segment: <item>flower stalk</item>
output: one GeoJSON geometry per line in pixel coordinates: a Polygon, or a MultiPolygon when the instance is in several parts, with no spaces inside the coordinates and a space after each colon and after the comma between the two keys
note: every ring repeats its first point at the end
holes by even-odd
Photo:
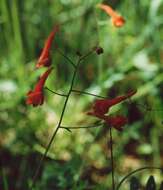
{"type": "MultiPolygon", "coordinates": [[[[60,94],[53,91],[48,88],[45,89],[47,89],[53,93],[61,96],[65,96],[66,97],[63,107],[60,118],[59,122],[55,130],[54,131],[52,136],[50,140],[42,157],[39,163],[34,176],[32,180],[31,189],[33,189],[37,178],[42,165],[45,159],[52,144],[57,133],[60,128],[64,128],[62,127],[61,126],[61,125],[64,115],[68,101],[71,94],[73,90],[73,87],[75,79],[78,69],[79,65],[84,59],[90,55],[91,55],[92,51],[91,51],[87,53],[83,56],[78,59],[76,66],[74,70],[72,79],[71,81],[69,90],[67,95],[60,94]]],[[[67,128],[64,129],[67,129],[69,131],[71,130],[67,128]]]]}
{"type": "Polygon", "coordinates": [[[115,190],[115,185],[114,172],[114,160],[113,147],[113,140],[112,133],[112,129],[110,126],[109,130],[110,140],[110,149],[111,153],[110,151],[111,155],[111,165],[112,171],[111,169],[112,173],[112,189],[115,190]]]}

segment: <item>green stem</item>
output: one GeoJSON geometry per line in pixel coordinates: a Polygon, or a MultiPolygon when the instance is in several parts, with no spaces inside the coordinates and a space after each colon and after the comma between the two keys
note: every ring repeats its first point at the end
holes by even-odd
{"type": "Polygon", "coordinates": [[[110,134],[110,144],[111,156],[111,160],[112,174],[112,190],[115,190],[115,186],[114,173],[114,160],[113,149],[113,145],[112,132],[112,128],[111,127],[109,128],[110,134]]]}
{"type": "Polygon", "coordinates": [[[75,69],[77,67],[70,58],[65,55],[58,47],[57,50],[59,53],[60,54],[74,67],[75,69]]]}
{"type": "Polygon", "coordinates": [[[83,60],[94,52],[94,49],[91,50],[87,53],[79,58],[80,62],[81,61],[83,60]]]}
{"type": "Polygon", "coordinates": [[[11,55],[14,55],[13,64],[15,65],[14,69],[17,71],[16,73],[19,85],[19,87],[23,86],[27,83],[26,82],[25,80],[22,80],[26,74],[25,73],[25,68],[23,64],[24,64],[25,60],[25,54],[23,44],[23,38],[21,28],[22,27],[21,24],[20,19],[22,15],[19,14],[21,14],[19,8],[20,5],[18,0],[12,0],[14,1],[10,1],[11,12],[11,16],[12,22],[11,22],[14,34],[14,37],[12,41],[12,52],[15,52],[11,55]]]}
{"type": "Polygon", "coordinates": [[[89,95],[100,98],[105,99],[109,98],[107,97],[106,97],[98,95],[91,93],[83,91],[75,90],[73,88],[72,92],[83,94],[89,95]]]}
{"type": "Polygon", "coordinates": [[[64,114],[67,104],[68,101],[72,91],[73,87],[73,86],[75,79],[78,69],[80,62],[88,56],[91,54],[89,53],[86,54],[86,55],[81,58],[79,58],[79,61],[78,59],[77,64],[74,71],[72,79],[69,90],[68,95],[67,93],[66,97],[62,111],[59,122],[48,144],[44,154],[43,155],[39,163],[34,176],[32,180],[31,188],[32,190],[34,186],[39,172],[43,162],[45,159],[54,139],[58,131],[61,126],[61,125],[63,118],[64,114]]]}
{"type": "Polygon", "coordinates": [[[58,93],[54,91],[53,91],[47,87],[44,87],[44,89],[49,91],[53,93],[54,94],[65,97],[67,97],[67,95],[58,93]]]}
{"type": "Polygon", "coordinates": [[[69,127],[61,126],[59,127],[67,130],[70,130],[71,132],[71,129],[81,129],[94,128],[101,127],[103,125],[97,125],[95,126],[85,126],[73,127],[69,127]]]}
{"type": "Polygon", "coordinates": [[[56,135],[60,127],[64,114],[66,107],[70,94],[70,92],[66,98],[63,108],[60,119],[58,125],[53,134],[48,144],[44,154],[43,155],[36,170],[34,177],[33,177],[31,189],[34,187],[36,180],[42,164],[45,158],[46,157],[49,150],[56,135]]]}
{"type": "MultiPolygon", "coordinates": [[[[44,154],[43,155],[36,170],[35,174],[32,181],[31,190],[34,187],[36,180],[42,164],[45,158],[46,157],[49,150],[56,135],[61,125],[64,114],[67,104],[68,101],[71,93],[75,78],[77,72],[77,68],[78,68],[77,66],[76,68],[74,72],[70,87],[69,91],[66,97],[62,111],[59,122],[48,144],[44,154]]],[[[78,67],[79,64],[80,62],[80,59],[77,64],[78,67]]]]}
{"type": "Polygon", "coordinates": [[[11,23],[9,14],[9,10],[7,6],[7,1],[5,0],[1,0],[0,5],[1,14],[2,20],[4,23],[4,33],[3,31],[5,38],[5,39],[7,43],[9,50],[11,47],[11,39],[12,33],[11,26],[10,22],[11,23]]]}
{"type": "MultiPolygon", "coordinates": [[[[97,82],[100,83],[103,75],[102,74],[103,59],[102,56],[98,56],[97,69],[98,74],[97,75],[97,82]]],[[[98,20],[98,16],[95,9],[94,11],[94,16],[96,24],[96,32],[98,41],[98,45],[102,40],[102,39],[100,35],[100,28],[98,22],[99,18],[98,20]]]]}
{"type": "Polygon", "coordinates": [[[12,2],[12,12],[13,26],[15,41],[15,42],[17,46],[16,48],[19,48],[21,60],[22,59],[23,61],[24,57],[23,44],[21,32],[20,21],[18,6],[18,2],[19,1],[15,0],[13,1],[12,2]]]}
{"type": "Polygon", "coordinates": [[[5,172],[3,168],[2,169],[2,178],[4,190],[8,190],[9,189],[8,186],[7,178],[5,172]]]}

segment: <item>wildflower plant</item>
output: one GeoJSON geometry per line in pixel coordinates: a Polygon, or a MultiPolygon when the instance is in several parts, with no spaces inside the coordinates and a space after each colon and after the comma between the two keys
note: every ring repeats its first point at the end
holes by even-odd
{"type": "MultiPolygon", "coordinates": [[[[110,145],[111,158],[112,176],[112,190],[118,190],[121,186],[124,181],[130,176],[137,172],[141,171],[145,169],[162,169],[158,167],[144,167],[134,171],[124,177],[116,187],[115,180],[114,171],[115,167],[114,158],[114,154],[113,139],[112,130],[113,128],[117,130],[117,132],[123,132],[125,126],[128,122],[128,115],[111,115],[109,112],[112,107],[123,102],[127,100],[129,104],[133,96],[134,96],[138,93],[136,89],[130,89],[130,91],[126,92],[122,95],[117,94],[117,96],[113,98],[103,96],[75,89],[74,84],[76,78],[78,74],[79,68],[83,61],[87,59],[87,57],[92,56],[99,56],[104,53],[103,48],[98,45],[92,48],[84,54],[82,54],[79,52],[76,53],[77,58],[76,62],[72,61],[68,56],[66,56],[57,46],[55,51],[60,53],[68,62],[72,67],[73,73],[67,94],[61,94],[48,87],[45,86],[46,80],[51,74],[53,70],[51,56],[52,50],[51,50],[54,43],[55,37],[59,32],[59,25],[55,25],[51,32],[45,41],[44,47],[38,60],[36,64],[36,70],[42,67],[46,67],[46,71],[41,75],[33,90],[31,90],[27,93],[26,104],[31,105],[34,107],[38,106],[42,106],[44,102],[44,90],[47,90],[53,94],[64,97],[64,103],[63,107],[58,124],[53,133],[51,137],[44,153],[36,169],[35,175],[34,175],[32,180],[31,189],[33,189],[35,185],[40,169],[44,161],[53,142],[55,143],[55,138],[57,134],[60,129],[64,129],[70,132],[75,129],[85,128],[83,129],[91,128],[99,126],[85,126],[71,127],[63,126],[62,123],[64,116],[68,103],[70,96],[74,93],[83,94],[94,97],[95,99],[90,108],[86,113],[88,116],[97,118],[101,125],[101,127],[106,127],[109,129],[110,145]]],[[[109,6],[102,4],[98,4],[97,7],[106,12],[111,17],[114,27],[122,27],[125,23],[125,19],[121,16],[109,6]]],[[[136,105],[141,106],[140,103],[136,105]]]]}

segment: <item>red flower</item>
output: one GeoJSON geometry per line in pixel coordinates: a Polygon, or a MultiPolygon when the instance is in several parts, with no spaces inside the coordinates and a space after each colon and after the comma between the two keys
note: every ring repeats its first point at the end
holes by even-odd
{"type": "Polygon", "coordinates": [[[126,117],[119,115],[117,116],[112,117],[110,116],[106,116],[104,120],[106,124],[107,125],[111,127],[113,127],[119,131],[122,131],[123,129],[123,127],[126,123],[127,125],[128,119],[126,117]]]}
{"type": "Polygon", "coordinates": [[[43,88],[47,78],[52,70],[54,68],[50,67],[47,71],[46,70],[40,78],[33,91],[30,91],[27,93],[27,97],[26,104],[30,105],[31,103],[34,106],[42,105],[44,101],[44,99],[43,88]]]}
{"type": "Polygon", "coordinates": [[[130,98],[132,96],[137,92],[135,91],[131,91],[126,95],[117,97],[110,100],[106,99],[102,99],[96,100],[93,106],[93,111],[87,113],[90,115],[93,115],[100,118],[104,118],[102,117],[108,112],[110,107],[112,107],[112,106],[117,104],[127,99],[128,98],[130,98]]]}
{"type": "Polygon", "coordinates": [[[123,26],[125,23],[125,19],[121,16],[108,5],[100,4],[99,3],[98,7],[105,11],[110,17],[111,15],[112,21],[114,26],[119,27],[123,26]]]}
{"type": "Polygon", "coordinates": [[[92,111],[87,113],[89,115],[91,115],[97,117],[105,122],[107,126],[113,127],[118,130],[121,131],[123,130],[123,126],[127,123],[127,118],[123,116],[119,115],[120,116],[109,116],[105,115],[109,110],[109,108],[129,98],[134,95],[137,91],[135,90],[136,91],[131,91],[126,95],[117,97],[113,99],[109,100],[106,99],[96,100],[93,106],[93,110],[92,111]]]}
{"type": "Polygon", "coordinates": [[[50,50],[50,49],[52,45],[53,40],[55,36],[56,32],[58,32],[59,28],[58,24],[57,26],[55,26],[53,30],[49,35],[46,41],[45,42],[44,47],[38,60],[36,66],[36,68],[39,68],[43,66],[48,67],[51,65],[50,50]]]}

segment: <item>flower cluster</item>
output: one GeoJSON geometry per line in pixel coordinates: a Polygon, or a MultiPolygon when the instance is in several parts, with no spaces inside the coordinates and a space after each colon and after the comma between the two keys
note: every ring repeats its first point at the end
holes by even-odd
{"type": "MultiPolygon", "coordinates": [[[[36,68],[44,67],[48,67],[48,68],[41,76],[39,80],[35,86],[33,91],[31,90],[27,93],[27,97],[26,102],[27,104],[35,106],[42,105],[44,101],[44,93],[43,88],[44,90],[44,85],[47,79],[53,68],[51,66],[51,56],[50,51],[55,37],[57,32],[59,31],[59,27],[60,26],[56,25],[51,32],[45,42],[44,47],[36,64],[36,68]]],[[[110,100],[106,99],[100,99],[96,100],[92,108],[94,110],[90,112],[87,114],[92,115],[101,119],[108,125],[113,127],[120,131],[121,131],[123,126],[127,123],[127,118],[123,116],[120,115],[116,116],[110,116],[106,115],[110,108],[111,107],[123,101],[132,96],[136,93],[136,91],[132,91],[127,94],[128,95],[120,96],[110,100]]],[[[109,15],[111,16],[114,26],[119,27],[123,26],[125,22],[125,19],[116,12],[108,5],[102,4],[98,4],[98,7],[103,10],[109,15]]],[[[93,48],[93,52],[94,51],[99,55],[103,53],[103,48],[99,46],[97,46],[93,48]]]]}
{"type": "Polygon", "coordinates": [[[123,126],[127,123],[127,118],[121,115],[113,116],[106,115],[111,107],[117,104],[118,104],[134,95],[136,93],[136,89],[135,91],[130,91],[128,94],[111,99],[99,99],[95,100],[95,101],[92,107],[92,110],[86,114],[94,116],[102,120],[104,120],[105,124],[111,127],[113,127],[118,130],[121,131],[123,130],[123,126]]]}
{"type": "MultiPolygon", "coordinates": [[[[29,91],[27,94],[27,98],[26,103],[35,106],[42,105],[44,101],[44,95],[43,90],[45,82],[52,70],[51,63],[51,57],[50,52],[52,45],[54,39],[56,34],[59,30],[59,26],[57,24],[53,29],[52,31],[45,42],[44,47],[38,60],[36,64],[36,68],[44,67],[48,67],[48,68],[40,78],[33,91],[29,91]]],[[[114,25],[114,26],[119,27],[123,26],[125,22],[124,18],[116,13],[109,5],[99,4],[98,3],[98,7],[103,10],[112,17],[112,21],[114,25]]],[[[103,48],[97,46],[97,47],[94,48],[94,50],[98,55],[103,53],[103,48]]]]}
{"type": "MultiPolygon", "coordinates": [[[[113,157],[112,138],[111,129],[112,127],[119,131],[122,131],[124,126],[128,121],[127,117],[122,115],[107,115],[111,107],[120,103],[131,97],[136,94],[137,90],[132,90],[125,95],[116,97],[112,99],[103,98],[95,100],[92,106],[92,108],[87,114],[95,117],[103,121],[106,126],[110,127],[111,162],[112,166],[112,176],[113,190],[114,188],[114,170],[113,157]]],[[[72,92],[81,93],[98,97],[100,96],[87,92],[75,90],[73,87],[76,75],[80,64],[83,60],[94,52],[98,55],[100,55],[104,52],[103,48],[99,46],[95,46],[87,53],[83,55],[78,50],[76,53],[78,60],[76,65],[72,60],[59,50],[57,51],[74,67],[74,71],[69,90],[67,94],[60,94],[51,90],[47,88],[50,91],[55,94],[65,97],[65,100],[61,115],[57,126],[55,129],[39,164],[32,182],[31,189],[33,189],[37,177],[42,164],[45,159],[48,152],[57,133],[60,128],[67,129],[65,130],[71,131],[71,129],[88,128],[91,127],[66,127],[62,126],[62,122],[69,98],[72,92]]],[[[47,79],[53,69],[51,66],[51,50],[54,39],[56,35],[59,30],[59,26],[56,24],[46,40],[42,51],[38,60],[36,64],[36,68],[47,67],[47,69],[40,77],[34,88],[34,90],[30,90],[27,95],[26,103],[35,107],[44,104],[44,86],[47,79]]],[[[125,19],[121,16],[108,5],[102,4],[98,4],[98,8],[102,9],[104,11],[110,16],[111,16],[112,22],[115,27],[122,27],[125,23],[125,19]]]]}
{"type": "Polygon", "coordinates": [[[52,46],[52,43],[55,37],[55,36],[59,29],[58,25],[56,26],[54,26],[54,28],[52,32],[49,35],[46,41],[45,42],[44,47],[38,60],[36,66],[36,68],[44,67],[48,67],[48,69],[42,74],[33,91],[30,90],[27,94],[26,104],[33,105],[34,107],[40,105],[42,105],[44,101],[44,94],[43,90],[46,80],[51,72],[53,68],[51,66],[51,61],[50,50],[52,46]]]}

